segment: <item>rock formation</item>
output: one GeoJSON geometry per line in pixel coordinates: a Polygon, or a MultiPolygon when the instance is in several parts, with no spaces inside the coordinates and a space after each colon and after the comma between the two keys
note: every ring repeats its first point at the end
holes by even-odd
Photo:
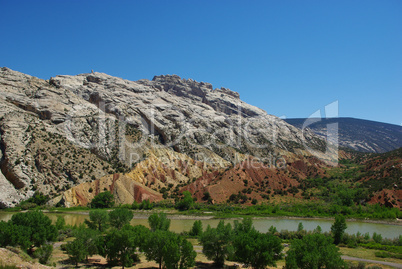
{"type": "MultiPolygon", "coordinates": [[[[78,185],[85,183],[87,187],[104,182],[104,188],[114,190],[116,195],[126,197],[119,202],[139,200],[149,197],[160,199],[161,194],[153,192],[170,186],[185,185],[214,172],[219,173],[223,170],[245,161],[251,156],[261,162],[267,162],[268,158],[283,158],[287,163],[309,156],[314,156],[327,161],[336,160],[336,151],[315,135],[307,132],[303,134],[296,128],[258,108],[241,101],[239,94],[228,89],[213,89],[211,84],[182,78],[176,75],[156,76],[151,80],[130,81],[97,72],[72,76],[56,76],[47,81],[4,68],[0,68],[0,131],[1,141],[0,207],[9,207],[32,196],[36,190],[55,197],[78,185]],[[136,188],[140,189],[143,195],[138,195],[136,188]],[[125,195],[119,194],[126,188],[125,195]]],[[[80,201],[78,189],[70,198],[59,198],[70,205],[87,203],[93,194],[85,194],[80,201]]]]}

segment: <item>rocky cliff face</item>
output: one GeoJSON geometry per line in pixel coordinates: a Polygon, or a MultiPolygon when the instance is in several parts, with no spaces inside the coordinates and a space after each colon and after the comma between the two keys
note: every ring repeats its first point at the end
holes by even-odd
{"type": "Polygon", "coordinates": [[[286,119],[285,121],[300,129],[307,128],[325,139],[327,136],[327,130],[330,125],[336,124],[339,133],[338,140],[339,146],[350,148],[354,150],[364,152],[383,153],[397,149],[402,147],[402,126],[354,118],[320,118],[312,119],[300,118],[298,119],[286,119]],[[309,119],[312,123],[307,126],[302,126],[308,122],[309,119]]]}
{"type": "MultiPolygon", "coordinates": [[[[9,207],[31,196],[36,191],[55,196],[83,183],[106,179],[105,183],[110,190],[115,173],[125,173],[123,187],[131,180],[133,185],[145,189],[152,183],[155,190],[172,185],[186,184],[199,178],[207,172],[218,171],[237,164],[252,156],[262,162],[282,158],[286,161],[313,155],[328,161],[336,159],[335,149],[327,147],[324,141],[310,133],[303,134],[296,128],[258,108],[241,101],[238,93],[223,88],[214,90],[211,84],[173,76],[157,76],[151,80],[130,81],[100,73],[92,73],[73,76],[57,76],[48,80],[43,80],[5,68],[0,68],[0,129],[1,141],[0,207],[9,207]]],[[[134,191],[127,191],[126,196],[139,200],[134,191]]],[[[71,196],[64,201],[75,201],[71,196]]],[[[151,189],[142,193],[152,193],[151,189]]],[[[154,192],[152,197],[159,197],[154,192]]]]}

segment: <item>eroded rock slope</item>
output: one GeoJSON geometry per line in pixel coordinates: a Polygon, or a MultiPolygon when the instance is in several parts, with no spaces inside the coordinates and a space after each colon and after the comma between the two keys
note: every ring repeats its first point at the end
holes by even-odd
{"type": "Polygon", "coordinates": [[[118,202],[127,202],[152,197],[162,199],[159,191],[164,188],[174,188],[178,185],[183,186],[211,173],[232,167],[246,160],[251,156],[261,162],[275,164],[276,160],[281,159],[291,162],[306,156],[314,156],[329,162],[337,158],[335,148],[327,148],[325,141],[308,132],[303,134],[296,128],[258,108],[241,101],[239,94],[228,89],[213,89],[211,84],[173,76],[157,76],[150,80],[130,81],[100,73],[91,73],[72,76],[57,76],[48,80],[43,80],[5,68],[0,68],[0,129],[1,141],[0,207],[10,207],[32,196],[36,190],[53,197],[64,194],[58,198],[70,205],[85,203],[97,192],[107,189],[113,190],[117,197],[127,197],[118,202]],[[106,182],[103,187],[97,187],[95,192],[83,195],[78,192],[68,195],[73,187],[85,183],[88,188],[99,186],[100,182],[106,182]]]}

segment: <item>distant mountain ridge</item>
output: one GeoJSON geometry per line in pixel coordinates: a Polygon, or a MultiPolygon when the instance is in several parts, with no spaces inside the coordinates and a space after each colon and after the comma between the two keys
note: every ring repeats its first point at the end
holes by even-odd
{"type": "MultiPolygon", "coordinates": [[[[339,146],[344,147],[363,152],[367,152],[382,153],[397,149],[402,147],[402,126],[391,124],[367,120],[345,117],[338,118],[330,118],[316,119],[319,120],[306,127],[315,133],[325,138],[327,131],[327,125],[335,123],[338,123],[339,146]]],[[[298,128],[303,128],[303,125],[307,119],[305,118],[295,118],[291,119],[285,119],[286,122],[298,128]]]]}

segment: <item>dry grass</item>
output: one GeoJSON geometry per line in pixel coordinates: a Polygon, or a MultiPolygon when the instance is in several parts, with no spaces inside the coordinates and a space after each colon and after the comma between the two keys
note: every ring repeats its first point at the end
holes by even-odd
{"type": "MultiPolygon", "coordinates": [[[[401,259],[389,258],[380,258],[375,256],[375,252],[379,251],[377,250],[361,248],[361,247],[356,248],[352,248],[340,247],[340,251],[343,255],[364,259],[375,260],[388,262],[397,263],[401,263],[401,259]]],[[[367,264],[367,266],[371,266],[375,265],[381,267],[379,264],[367,264]]],[[[382,269],[383,268],[393,268],[388,266],[382,265],[382,269]]]]}
{"type": "MultiPolygon", "coordinates": [[[[378,268],[378,267],[384,269],[393,269],[395,268],[390,266],[378,264],[372,263],[364,263],[367,269],[367,267],[373,267],[374,267],[374,266],[378,268]]],[[[348,265],[352,265],[356,266],[360,263],[357,261],[346,261],[348,265]]]]}
{"type": "Polygon", "coordinates": [[[7,266],[5,265],[10,266],[14,265],[20,268],[45,269],[50,267],[45,266],[38,263],[37,259],[33,259],[28,256],[21,251],[21,250],[14,248],[7,249],[3,248],[0,248],[0,265],[7,266]]]}

